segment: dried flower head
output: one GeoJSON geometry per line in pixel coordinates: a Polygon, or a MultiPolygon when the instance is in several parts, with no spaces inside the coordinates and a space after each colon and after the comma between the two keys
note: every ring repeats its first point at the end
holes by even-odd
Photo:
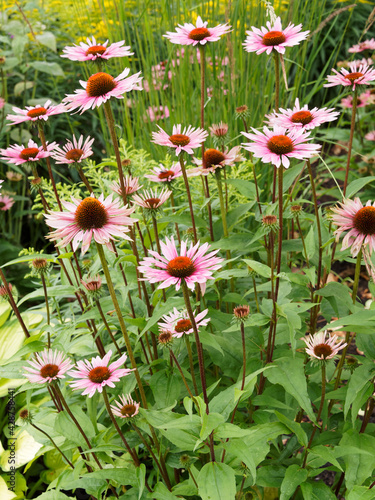
{"type": "Polygon", "coordinates": [[[239,321],[243,322],[249,317],[250,311],[250,307],[247,305],[241,305],[234,308],[233,312],[235,319],[239,320],[239,321]]]}
{"type": "Polygon", "coordinates": [[[301,205],[297,204],[290,206],[290,210],[293,217],[298,217],[303,211],[303,209],[301,205]]]}
{"type": "Polygon", "coordinates": [[[48,271],[50,267],[50,262],[49,262],[44,258],[37,258],[32,260],[31,265],[32,270],[37,274],[41,275],[42,274],[46,274],[48,271]]]}
{"type": "Polygon", "coordinates": [[[264,215],[262,218],[262,224],[264,228],[268,231],[277,231],[279,226],[277,217],[274,215],[264,215]]]}
{"type": "Polygon", "coordinates": [[[168,330],[164,329],[162,329],[158,337],[158,342],[161,347],[170,347],[173,341],[173,339],[172,332],[168,330]]]}
{"type": "MultiPolygon", "coordinates": [[[[7,301],[9,298],[9,296],[6,288],[5,285],[1,285],[0,288],[0,299],[4,301],[7,301]]],[[[13,287],[11,283],[8,283],[8,287],[11,294],[12,294],[12,289],[13,287]]]]}

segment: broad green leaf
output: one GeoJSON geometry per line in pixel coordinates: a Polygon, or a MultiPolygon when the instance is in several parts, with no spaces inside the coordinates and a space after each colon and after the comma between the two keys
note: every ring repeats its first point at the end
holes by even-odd
{"type": "Polygon", "coordinates": [[[152,499],[153,500],[175,500],[179,498],[167,489],[167,488],[164,484],[159,482],[155,487],[152,493],[149,493],[148,498],[152,499]]]}
{"type": "Polygon", "coordinates": [[[0,498],[3,500],[12,500],[16,498],[17,497],[16,493],[13,492],[9,490],[7,484],[5,480],[0,476],[0,498]]]}
{"type": "Polygon", "coordinates": [[[295,434],[299,442],[302,446],[307,447],[308,441],[308,440],[307,436],[300,423],[293,421],[289,419],[278,411],[275,411],[275,414],[280,422],[287,426],[290,430],[292,432],[295,434]]]}
{"type": "Polygon", "coordinates": [[[14,87],[13,91],[15,96],[17,97],[21,95],[24,91],[30,89],[34,86],[34,82],[30,81],[25,81],[27,82],[18,82],[14,87]]]}
{"type": "Polygon", "coordinates": [[[336,456],[340,456],[343,451],[345,452],[344,456],[345,468],[345,478],[347,490],[351,490],[355,486],[361,486],[365,480],[371,477],[373,470],[375,467],[375,457],[374,453],[375,445],[375,437],[368,434],[358,434],[355,430],[351,429],[345,433],[340,441],[339,446],[335,448],[335,452],[336,456]]]}
{"type": "Polygon", "coordinates": [[[0,305],[0,327],[2,327],[7,320],[9,316],[11,311],[11,307],[9,303],[7,302],[1,302],[0,305]]]}
{"type": "Polygon", "coordinates": [[[258,274],[263,277],[270,278],[271,276],[271,271],[270,267],[257,261],[249,259],[243,259],[246,264],[250,267],[258,274]]]}
{"type": "Polygon", "coordinates": [[[164,408],[171,405],[179,399],[180,392],[181,388],[181,383],[179,374],[175,373],[171,373],[165,370],[161,370],[153,374],[151,378],[149,383],[153,392],[156,404],[158,408],[164,408]]]}
{"type": "Polygon", "coordinates": [[[337,461],[334,450],[326,446],[320,445],[313,447],[310,451],[308,458],[308,462],[314,468],[314,457],[318,457],[318,458],[323,460],[325,463],[329,462],[333,465],[337,467],[340,471],[344,471],[343,470],[339,462],[337,461]]]}
{"type": "Polygon", "coordinates": [[[214,462],[210,462],[203,466],[199,473],[197,480],[199,494],[202,500],[235,500],[236,490],[235,471],[226,464],[214,462]]]}
{"type": "Polygon", "coordinates": [[[346,499],[347,500],[374,500],[375,496],[375,493],[373,489],[369,489],[368,487],[360,486],[354,486],[352,490],[347,494],[346,499]]]}
{"type": "Polygon", "coordinates": [[[15,460],[13,464],[10,459],[10,450],[5,450],[1,455],[0,461],[0,465],[5,472],[9,471],[11,466],[18,468],[24,465],[33,460],[36,455],[40,449],[43,445],[35,440],[26,430],[23,430],[17,435],[12,436],[15,440],[15,460]]]}
{"type": "Polygon", "coordinates": [[[65,76],[64,72],[59,64],[55,62],[38,61],[34,61],[29,63],[29,67],[30,66],[40,72],[45,73],[49,75],[64,77],[65,76]]]}
{"type": "MultiPolygon", "coordinates": [[[[374,376],[375,368],[373,363],[366,363],[356,368],[351,377],[348,384],[347,394],[346,395],[344,409],[344,417],[346,418],[348,412],[350,407],[355,400],[358,394],[374,376]]],[[[357,415],[353,415],[353,419],[357,417],[357,415]]]]}
{"type": "Polygon", "coordinates": [[[281,491],[280,500],[289,500],[293,495],[297,487],[307,479],[308,473],[306,469],[300,467],[300,465],[294,464],[290,465],[286,471],[284,479],[281,486],[281,491]]]}
{"type": "Polygon", "coordinates": [[[350,198],[366,185],[371,182],[375,182],[375,177],[373,176],[365,176],[367,177],[362,177],[353,181],[347,186],[346,195],[347,198],[350,198]]]}
{"type": "Polygon", "coordinates": [[[44,493],[34,499],[35,500],[71,500],[71,497],[66,496],[66,495],[59,491],[53,490],[44,493]]]}
{"type": "Polygon", "coordinates": [[[288,358],[290,357],[277,358],[274,363],[276,368],[268,372],[267,377],[272,384],[279,384],[283,386],[286,392],[294,397],[298,402],[300,406],[304,409],[311,420],[315,423],[315,417],[307,390],[307,385],[304,370],[305,366],[303,357],[288,358]]]}
{"type": "Polygon", "coordinates": [[[227,179],[225,182],[230,185],[232,185],[244,196],[249,199],[255,199],[256,197],[256,193],[255,184],[249,181],[242,179],[227,179]]]}
{"type": "Polygon", "coordinates": [[[45,46],[49,48],[53,51],[56,52],[56,39],[53,33],[51,32],[45,31],[44,33],[37,35],[36,36],[36,40],[37,38],[38,42],[45,46]]]}
{"type": "Polygon", "coordinates": [[[336,496],[330,488],[325,484],[321,482],[314,482],[314,484],[308,482],[304,482],[300,485],[304,500],[337,500],[336,496]]]}

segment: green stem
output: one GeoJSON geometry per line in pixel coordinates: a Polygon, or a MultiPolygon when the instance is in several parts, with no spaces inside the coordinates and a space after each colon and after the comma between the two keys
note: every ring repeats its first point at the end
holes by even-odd
{"type": "MultiPolygon", "coordinates": [[[[154,233],[157,249],[159,255],[162,255],[159,237],[158,229],[157,225],[157,221],[154,215],[152,213],[152,218],[154,233]]],[[[162,289],[162,293],[164,302],[166,302],[166,296],[165,289],[162,289]]]]}
{"type": "Polygon", "coordinates": [[[49,434],[40,428],[36,425],[34,423],[30,422],[30,425],[35,428],[38,432],[40,432],[46,436],[51,442],[52,444],[56,449],[62,456],[72,469],[74,469],[74,465],[72,463],[66,456],[64,453],[58,446],[49,434]]]}
{"type": "Polygon", "coordinates": [[[170,353],[172,358],[176,365],[179,371],[185,386],[188,392],[190,397],[194,400],[194,397],[189,387],[187,382],[180,365],[177,359],[172,350],[173,349],[170,349],[170,353]]]}
{"type": "Polygon", "coordinates": [[[118,353],[121,358],[122,353],[117,343],[106,319],[104,313],[100,304],[99,300],[95,300],[95,303],[99,312],[99,313],[107,331],[111,338],[112,342],[113,342],[118,353]]]}
{"type": "Polygon", "coordinates": [[[348,178],[350,165],[352,149],[353,138],[354,136],[355,124],[357,104],[358,91],[356,86],[354,92],[352,104],[352,110],[351,125],[349,143],[348,148],[348,152],[346,168],[344,184],[343,191],[343,198],[345,198],[346,191],[348,182],[348,178]]]}
{"type": "MultiPolygon", "coordinates": [[[[64,211],[60,201],[55,182],[49,157],[46,157],[46,162],[49,175],[55,196],[58,206],[60,211],[64,211]]],[[[38,127],[39,135],[44,151],[47,151],[47,145],[43,127],[43,125],[39,124],[38,127]]]]}
{"type": "Polygon", "coordinates": [[[184,335],[187,350],[189,362],[190,370],[192,378],[195,393],[196,397],[199,394],[198,391],[195,375],[194,370],[194,366],[192,352],[189,336],[188,335],[184,335]]]}
{"type": "MultiPolygon", "coordinates": [[[[47,317],[47,323],[49,327],[50,325],[50,312],[48,298],[47,289],[44,274],[42,271],[40,275],[42,283],[45,298],[47,317]]],[[[50,338],[50,333],[48,330],[48,341],[47,346],[49,350],[50,347],[50,343],[51,345],[50,338]]]]}
{"type": "Polygon", "coordinates": [[[323,408],[325,398],[326,388],[326,362],[322,360],[322,390],[320,406],[318,412],[316,420],[317,421],[317,425],[314,425],[314,427],[307,446],[305,450],[305,453],[302,468],[305,468],[307,460],[308,453],[308,449],[310,449],[314,436],[316,432],[317,426],[319,423],[319,422],[323,408]]]}
{"type": "Polygon", "coordinates": [[[8,299],[15,315],[17,319],[20,324],[23,331],[26,337],[27,338],[31,337],[30,336],[29,332],[23,320],[15,301],[10,290],[9,285],[1,268],[0,266],[0,277],[4,285],[5,289],[7,293],[8,299]]]}
{"type": "MultiPolygon", "coordinates": [[[[207,416],[209,413],[209,403],[207,393],[207,387],[206,382],[204,362],[203,351],[202,346],[200,342],[199,335],[193,311],[191,306],[188,287],[184,279],[181,279],[182,287],[185,304],[194,333],[197,348],[199,367],[203,396],[204,401],[206,405],[206,410],[207,416]]],[[[211,461],[215,461],[213,438],[212,433],[210,435],[210,447],[211,461]]]]}
{"type": "Polygon", "coordinates": [[[127,331],[125,323],[123,319],[122,313],[116,295],[110,273],[102,245],[96,243],[97,250],[101,261],[107,284],[110,294],[113,303],[115,308],[116,312],[120,325],[121,331],[123,335],[125,342],[128,354],[131,362],[131,366],[136,370],[134,371],[141,396],[143,407],[147,409],[148,406],[142,382],[138,371],[137,366],[127,331]]]}
{"type": "Polygon", "coordinates": [[[185,165],[183,160],[182,153],[179,156],[179,161],[181,168],[185,185],[186,192],[188,200],[193,230],[194,239],[194,243],[196,244],[198,240],[197,238],[197,234],[194,215],[193,208],[188,180],[185,165]]]}

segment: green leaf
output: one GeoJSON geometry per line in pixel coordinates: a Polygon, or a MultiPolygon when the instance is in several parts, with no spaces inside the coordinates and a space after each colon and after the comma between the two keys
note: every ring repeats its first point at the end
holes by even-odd
{"type": "Polygon", "coordinates": [[[334,450],[326,446],[319,445],[313,447],[310,451],[308,458],[308,462],[310,466],[314,467],[314,457],[318,457],[320,459],[325,463],[329,462],[343,472],[343,470],[339,462],[337,461],[334,450]]]}
{"type": "Polygon", "coordinates": [[[347,198],[350,198],[355,194],[367,184],[371,182],[375,181],[375,177],[373,176],[366,176],[368,177],[364,177],[357,179],[353,181],[347,186],[346,195],[347,198]]]}
{"type": "Polygon", "coordinates": [[[55,62],[38,61],[34,61],[29,63],[29,67],[30,66],[39,71],[45,73],[49,75],[64,77],[65,76],[64,72],[59,64],[55,62]]]}
{"type": "Polygon", "coordinates": [[[169,373],[165,370],[161,370],[153,374],[151,378],[149,383],[153,392],[156,404],[158,408],[164,408],[176,402],[179,398],[181,387],[180,377],[176,374],[169,373]]]}
{"type": "Polygon", "coordinates": [[[354,486],[352,490],[347,494],[346,499],[347,500],[374,500],[375,494],[373,489],[369,489],[368,487],[360,486],[354,486]]]}
{"type": "Polygon", "coordinates": [[[34,86],[34,82],[30,81],[21,81],[23,82],[19,82],[15,85],[13,90],[14,94],[16,97],[21,95],[24,91],[30,89],[34,86]]]}
{"type": "Polygon", "coordinates": [[[365,480],[371,477],[373,470],[375,467],[375,457],[374,453],[375,445],[375,437],[368,434],[358,434],[355,430],[351,429],[344,434],[339,444],[335,449],[335,457],[344,456],[345,468],[345,478],[347,490],[351,490],[355,486],[361,486],[365,480]]]}
{"type": "Polygon", "coordinates": [[[243,259],[246,264],[252,268],[255,272],[261,276],[268,278],[272,277],[271,276],[271,271],[270,267],[257,261],[249,259],[243,259]]]}
{"type": "Polygon", "coordinates": [[[304,500],[337,500],[335,495],[332,491],[328,486],[321,482],[316,483],[312,484],[308,482],[304,482],[300,485],[304,500]]]}
{"type": "Polygon", "coordinates": [[[53,33],[51,32],[45,31],[44,33],[37,35],[36,36],[36,40],[37,38],[38,42],[45,46],[49,48],[53,51],[56,52],[56,39],[53,33]]]}
{"type": "Polygon", "coordinates": [[[307,436],[300,423],[293,421],[289,419],[278,411],[275,411],[275,415],[277,416],[278,420],[288,427],[296,436],[299,442],[302,446],[307,447],[308,441],[308,440],[307,436]]]}
{"type": "Polygon", "coordinates": [[[241,194],[247,198],[252,200],[256,198],[256,191],[255,184],[249,181],[242,179],[227,179],[225,182],[230,185],[233,185],[241,194]]]}
{"type": "Polygon", "coordinates": [[[204,465],[200,471],[197,479],[199,495],[200,495],[202,500],[234,500],[236,493],[236,483],[234,470],[226,464],[214,462],[211,462],[204,465]]]}
{"type": "MultiPolygon", "coordinates": [[[[351,376],[348,385],[347,393],[345,401],[344,410],[344,417],[346,418],[348,412],[351,405],[356,398],[359,391],[373,378],[375,369],[373,363],[366,363],[356,368],[356,369],[351,376]]],[[[353,415],[353,419],[357,417],[357,415],[353,415]]]]}
{"type": "Polygon", "coordinates": [[[307,385],[304,370],[305,366],[303,357],[297,357],[293,358],[287,357],[277,359],[274,363],[276,368],[270,371],[267,376],[268,380],[273,384],[279,384],[283,386],[286,392],[294,397],[298,402],[300,406],[304,409],[311,420],[315,422],[315,417],[307,390],[307,385]]]}
{"type": "Polygon", "coordinates": [[[53,490],[44,493],[35,498],[34,500],[71,500],[71,497],[66,496],[66,495],[59,491],[53,490]]]}
{"type": "Polygon", "coordinates": [[[308,473],[306,469],[302,469],[298,464],[290,465],[286,471],[284,479],[281,486],[281,491],[280,500],[289,500],[294,493],[297,487],[307,479],[308,473]]]}

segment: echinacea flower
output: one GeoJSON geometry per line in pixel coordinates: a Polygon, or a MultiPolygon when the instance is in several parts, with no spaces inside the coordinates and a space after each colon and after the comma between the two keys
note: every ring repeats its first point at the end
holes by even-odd
{"type": "Polygon", "coordinates": [[[168,135],[159,125],[159,132],[153,132],[152,134],[153,142],[159,145],[167,146],[176,149],[176,155],[179,155],[183,150],[189,154],[193,154],[193,149],[200,147],[209,134],[204,130],[200,128],[194,128],[191,126],[182,130],[182,124],[173,125],[172,135],[168,135]]]}
{"type": "MultiPolygon", "coordinates": [[[[361,107],[365,107],[366,105],[371,104],[374,102],[374,98],[370,92],[371,91],[367,91],[362,93],[357,97],[357,102],[356,106],[357,108],[361,107]]],[[[342,99],[341,100],[341,106],[345,107],[346,108],[352,108],[353,106],[353,95],[351,94],[346,97],[342,99]]]]}
{"type": "Polygon", "coordinates": [[[278,167],[282,165],[287,169],[290,164],[290,158],[295,158],[304,160],[310,158],[320,150],[321,146],[317,144],[309,144],[305,141],[311,140],[310,135],[311,132],[306,132],[302,129],[293,129],[288,131],[283,127],[275,126],[273,130],[263,127],[263,133],[253,128],[254,134],[242,132],[245,137],[255,142],[247,143],[241,144],[245,149],[252,152],[256,158],[261,158],[262,163],[271,163],[278,167]]]}
{"type": "Polygon", "coordinates": [[[195,283],[199,283],[203,295],[205,291],[207,280],[213,279],[212,272],[220,268],[224,259],[215,256],[219,250],[215,250],[207,254],[206,253],[210,246],[207,242],[201,245],[199,241],[194,246],[192,242],[187,250],[188,241],[181,241],[181,248],[179,254],[174,240],[172,236],[171,239],[166,238],[166,243],[160,241],[162,256],[155,251],[149,250],[152,257],[145,257],[138,268],[146,277],[142,279],[151,283],[162,282],[158,287],[160,289],[166,288],[172,285],[176,285],[176,291],[180,288],[183,280],[192,291],[195,287],[195,283]]]}
{"type": "Polygon", "coordinates": [[[375,141],[375,130],[374,130],[370,132],[365,135],[365,139],[371,141],[375,141]]]}
{"type": "Polygon", "coordinates": [[[102,282],[101,278],[98,274],[97,276],[84,279],[81,279],[81,283],[87,292],[91,295],[96,298],[100,296],[102,292],[102,282]]]}
{"type": "Polygon", "coordinates": [[[51,156],[53,151],[56,147],[56,143],[54,142],[49,145],[47,141],[47,151],[43,150],[43,146],[38,146],[31,138],[28,143],[26,148],[22,145],[13,145],[5,149],[0,149],[1,159],[13,164],[18,165],[28,162],[39,162],[43,158],[51,156]]]}
{"type": "Polygon", "coordinates": [[[102,44],[97,43],[93,36],[91,41],[90,38],[85,39],[87,43],[82,42],[78,45],[74,44],[74,47],[65,47],[63,50],[63,55],[60,57],[67,58],[73,61],[94,61],[97,59],[102,59],[107,60],[114,57],[126,57],[134,54],[130,51],[130,46],[124,46],[125,41],[116,42],[108,46],[108,40],[102,44]]]}
{"type": "Polygon", "coordinates": [[[2,211],[6,211],[10,209],[14,204],[15,203],[14,199],[6,195],[0,195],[0,210],[2,211]]]}
{"type": "Polygon", "coordinates": [[[163,105],[159,106],[149,106],[146,110],[146,112],[145,121],[149,120],[152,122],[168,118],[171,115],[167,106],[161,106],[163,105]]]}
{"type": "Polygon", "coordinates": [[[344,231],[349,231],[343,239],[341,251],[349,248],[353,257],[357,256],[362,247],[368,245],[370,253],[375,249],[375,202],[368,201],[364,207],[359,198],[355,198],[354,201],[346,198],[342,203],[330,209],[333,213],[330,217],[333,223],[338,227],[335,233],[337,242],[344,231]]]}
{"type": "Polygon", "coordinates": [[[297,45],[308,37],[309,31],[301,32],[302,24],[296,25],[290,24],[284,29],[282,29],[281,19],[279,16],[275,21],[273,25],[269,22],[266,23],[267,28],[263,27],[263,26],[259,29],[253,26],[251,27],[252,31],[246,31],[247,36],[243,44],[246,51],[249,52],[256,52],[258,55],[266,51],[268,55],[274,50],[281,54],[285,54],[285,48],[297,45]]]}
{"type": "MultiPolygon", "coordinates": [[[[3,301],[7,301],[9,298],[9,296],[7,288],[6,289],[5,285],[0,285],[0,299],[3,301]]],[[[10,283],[8,283],[8,288],[11,295],[12,293],[13,285],[10,283]]]]}
{"type": "Polygon", "coordinates": [[[306,352],[310,357],[315,358],[319,360],[326,360],[331,359],[338,354],[340,350],[344,348],[348,344],[343,340],[337,341],[337,336],[335,335],[330,336],[328,332],[324,331],[302,338],[302,340],[306,343],[307,347],[305,348],[306,352]]]}
{"type": "Polygon", "coordinates": [[[47,121],[50,116],[60,114],[66,112],[66,108],[63,104],[51,105],[51,101],[47,100],[43,106],[39,105],[33,106],[26,106],[24,110],[17,107],[13,107],[12,110],[16,113],[15,115],[9,114],[6,117],[7,120],[11,121],[13,125],[21,123],[27,121],[31,121],[35,122],[40,120],[47,121]]]}
{"type": "Polygon", "coordinates": [[[363,41],[358,44],[355,45],[348,49],[349,54],[350,53],[359,53],[365,50],[375,50],[375,39],[374,38],[367,40],[363,41]]]}
{"type": "Polygon", "coordinates": [[[370,82],[375,80],[375,69],[367,64],[362,64],[358,65],[354,60],[349,66],[350,72],[345,68],[341,68],[339,73],[337,70],[333,69],[332,70],[336,75],[328,75],[327,78],[328,83],[324,84],[324,87],[331,87],[340,85],[344,86],[348,86],[352,87],[353,92],[357,85],[368,85],[370,82]]]}
{"type": "Polygon", "coordinates": [[[154,182],[165,182],[169,183],[182,175],[181,167],[179,163],[174,163],[169,168],[165,167],[161,164],[159,164],[159,167],[154,167],[152,174],[148,174],[144,176],[154,182]]]}
{"type": "MultiPolygon", "coordinates": [[[[185,334],[189,334],[193,332],[193,327],[188,315],[187,311],[179,311],[175,307],[170,314],[163,315],[162,320],[158,325],[161,330],[166,330],[170,331],[173,335],[173,337],[180,338],[185,334]]],[[[206,318],[209,309],[205,309],[205,310],[197,314],[194,310],[194,317],[195,321],[198,331],[200,326],[206,326],[209,322],[211,318],[206,318]]]]}
{"type": "Polygon", "coordinates": [[[83,143],[83,135],[81,135],[78,142],[73,134],[73,142],[69,139],[62,149],[57,146],[52,156],[56,161],[57,164],[66,164],[79,163],[93,154],[91,147],[94,141],[94,138],[87,137],[83,143]]]}
{"type": "Polygon", "coordinates": [[[218,138],[223,138],[227,135],[228,131],[228,124],[226,124],[221,121],[220,123],[216,124],[212,124],[211,128],[210,126],[209,129],[210,131],[212,136],[214,136],[218,138]]]}
{"type": "Polygon", "coordinates": [[[121,378],[130,374],[130,373],[136,369],[130,369],[118,368],[124,364],[127,358],[127,354],[124,354],[116,361],[108,365],[113,352],[110,349],[107,354],[102,358],[98,356],[92,358],[91,362],[87,360],[77,362],[77,370],[70,371],[69,375],[77,380],[71,383],[70,386],[75,390],[79,390],[84,389],[81,395],[87,395],[91,398],[96,392],[102,393],[103,387],[108,386],[113,388],[115,386],[114,382],[119,382],[121,378]]]}
{"type": "Polygon", "coordinates": [[[25,369],[28,373],[23,375],[32,383],[49,383],[58,379],[65,378],[65,373],[74,366],[73,365],[69,358],[66,358],[64,353],[57,351],[46,349],[41,353],[35,353],[35,359],[27,361],[31,367],[25,367],[25,369]]]}
{"type": "Polygon", "coordinates": [[[67,94],[63,101],[69,111],[79,108],[81,114],[88,109],[98,107],[111,98],[124,99],[123,94],[132,90],[142,90],[140,72],[128,77],[130,69],[126,68],[120,75],[115,78],[106,73],[101,72],[91,75],[87,81],[79,81],[83,88],[75,91],[75,94],[67,94]]]}
{"type": "Polygon", "coordinates": [[[227,148],[224,152],[212,148],[204,150],[203,161],[198,159],[194,158],[194,163],[200,166],[196,169],[191,169],[189,172],[189,176],[200,175],[207,175],[214,172],[217,168],[221,168],[225,166],[230,166],[237,162],[244,160],[244,159],[240,154],[240,146],[236,146],[229,151],[227,148]]]}
{"type": "Polygon", "coordinates": [[[172,192],[169,189],[165,188],[158,193],[156,189],[155,191],[151,190],[147,191],[147,189],[140,194],[133,195],[132,202],[135,204],[143,208],[150,210],[155,210],[157,209],[168,200],[172,192]]]}
{"type": "Polygon", "coordinates": [[[61,212],[52,212],[45,214],[47,225],[56,229],[47,236],[48,239],[57,240],[63,238],[56,245],[64,247],[72,242],[74,252],[82,241],[82,254],[86,253],[90,245],[92,236],[97,243],[106,245],[108,249],[113,252],[111,241],[118,237],[130,240],[126,233],[130,231],[128,226],[133,224],[138,221],[128,216],[136,210],[132,207],[122,206],[120,200],[112,201],[112,194],[105,199],[103,193],[97,199],[92,192],[91,196],[82,200],[72,197],[72,202],[60,201],[67,211],[61,212]]]}
{"type": "Polygon", "coordinates": [[[226,34],[231,31],[228,24],[221,25],[211,28],[207,28],[208,22],[203,22],[200,16],[198,16],[195,27],[193,23],[186,23],[183,25],[178,25],[175,32],[168,32],[163,36],[169,39],[173,44],[188,45],[198,45],[196,44],[204,45],[208,42],[218,41],[222,35],[226,34]]]}
{"type": "Polygon", "coordinates": [[[235,319],[243,322],[244,321],[249,317],[250,313],[250,307],[247,305],[241,305],[234,308],[233,312],[235,319]]]}
{"type": "MultiPolygon", "coordinates": [[[[127,176],[122,179],[124,179],[125,195],[129,195],[135,192],[141,188],[143,187],[143,185],[139,185],[139,179],[136,177],[127,176]]],[[[111,190],[122,196],[121,186],[119,182],[114,182],[110,187],[111,190]]]]}
{"type": "Polygon", "coordinates": [[[140,403],[135,402],[132,398],[130,394],[124,395],[119,395],[120,401],[113,401],[118,406],[110,405],[110,406],[114,415],[120,418],[131,418],[136,416],[139,412],[140,403]]]}
{"type": "Polygon", "coordinates": [[[306,130],[310,130],[315,128],[326,122],[328,122],[336,120],[340,113],[335,111],[333,108],[329,109],[325,108],[318,109],[320,108],[315,107],[309,110],[307,104],[301,107],[298,98],[296,98],[294,109],[284,109],[280,108],[278,112],[270,115],[266,115],[271,126],[280,126],[286,128],[286,129],[299,128],[306,130]]]}

